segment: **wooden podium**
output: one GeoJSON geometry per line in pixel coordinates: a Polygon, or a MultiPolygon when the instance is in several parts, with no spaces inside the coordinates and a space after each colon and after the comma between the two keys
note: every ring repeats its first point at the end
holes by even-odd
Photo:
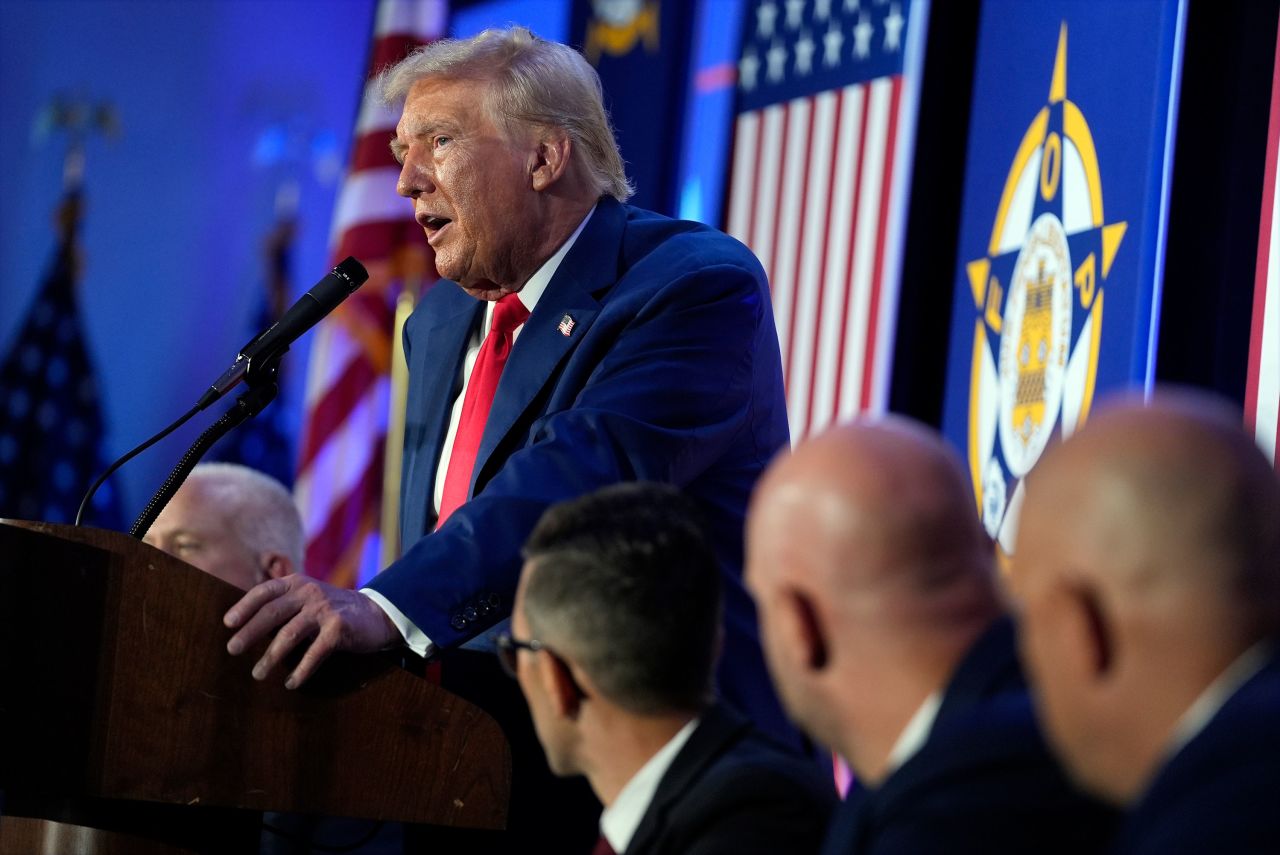
{"type": "Polygon", "coordinates": [[[378,655],[332,657],[301,690],[284,690],[282,673],[260,684],[249,673],[266,644],[237,658],[227,654],[221,616],[243,592],[122,533],[40,523],[0,521],[0,853],[40,851],[20,840],[34,824],[19,817],[61,821],[133,837],[136,852],[152,844],[178,851],[234,851],[226,837],[239,821],[256,831],[261,810],[307,813],[484,829],[504,827],[511,776],[510,754],[502,731],[485,712],[378,655]]]}

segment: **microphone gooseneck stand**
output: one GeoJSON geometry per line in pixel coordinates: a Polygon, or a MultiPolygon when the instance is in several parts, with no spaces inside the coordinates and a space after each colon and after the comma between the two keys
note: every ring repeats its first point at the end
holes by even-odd
{"type": "Polygon", "coordinates": [[[275,398],[278,391],[278,371],[280,359],[294,341],[332,311],[368,279],[368,272],[356,258],[348,256],[293,304],[278,320],[243,347],[232,364],[201,397],[194,407],[172,424],[112,464],[87,491],[76,514],[75,525],[79,526],[93,496],[102,483],[123,464],[171,433],[243,381],[248,387],[231,408],[197,439],[182,458],[131,528],[130,535],[142,539],[158,515],[203,455],[229,431],[260,412],[275,398]]]}
{"type": "Polygon", "coordinates": [[[159,489],[152,497],[129,531],[130,535],[140,540],[144,537],[156,518],[207,451],[231,430],[261,412],[278,394],[278,356],[267,364],[255,371],[252,367],[243,377],[249,388],[237,398],[236,403],[199,436],[182,457],[159,489]]]}

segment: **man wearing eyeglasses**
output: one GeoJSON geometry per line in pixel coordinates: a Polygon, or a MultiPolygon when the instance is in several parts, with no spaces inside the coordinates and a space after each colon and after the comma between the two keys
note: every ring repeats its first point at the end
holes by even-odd
{"type": "Polygon", "coordinates": [[[499,661],[518,680],[551,769],[560,776],[584,775],[604,807],[595,853],[801,853],[817,851],[834,803],[833,786],[816,765],[763,735],[737,713],[714,701],[713,674],[720,641],[721,587],[716,561],[696,522],[696,509],[674,487],[636,483],[612,486],[551,508],[542,518],[525,546],[525,567],[517,590],[510,633],[498,637],[499,661]]]}

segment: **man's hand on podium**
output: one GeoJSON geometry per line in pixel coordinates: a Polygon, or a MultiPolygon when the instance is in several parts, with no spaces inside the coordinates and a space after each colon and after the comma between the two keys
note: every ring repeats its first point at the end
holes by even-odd
{"type": "Polygon", "coordinates": [[[224,615],[224,626],[238,630],[227,643],[227,651],[233,655],[240,655],[275,630],[275,636],[262,657],[254,666],[252,674],[255,680],[265,680],[294,649],[303,644],[310,645],[285,682],[286,689],[294,689],[303,684],[333,651],[371,652],[385,648],[402,638],[385,613],[365,595],[300,575],[293,575],[263,582],[255,586],[224,615]]]}

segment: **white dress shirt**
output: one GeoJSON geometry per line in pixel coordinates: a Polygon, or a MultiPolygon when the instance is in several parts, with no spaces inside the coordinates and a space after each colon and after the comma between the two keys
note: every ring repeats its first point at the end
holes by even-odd
{"type": "Polygon", "coordinates": [[[624,786],[612,804],[602,812],[600,819],[601,832],[615,853],[625,853],[640,823],[652,802],[658,786],[678,754],[698,726],[700,719],[695,718],[682,727],[663,747],[650,758],[624,786]]]}
{"type": "Polygon", "coordinates": [[[892,774],[920,751],[926,743],[935,723],[943,698],[941,690],[936,690],[930,694],[908,722],[896,741],[887,759],[884,777],[892,774]]]}
{"type": "MultiPolygon", "coordinates": [[[[445,479],[468,385],[481,345],[491,326],[495,302],[491,301],[486,303],[482,324],[472,333],[462,367],[463,384],[453,404],[449,424],[436,471],[432,508],[438,512],[441,503],[445,479]]],[[[522,304],[531,314],[562,261],[585,227],[595,210],[594,205],[575,230],[554,254],[537,270],[517,293],[522,304]]],[[[421,657],[429,656],[434,650],[434,643],[395,606],[384,596],[368,587],[360,590],[388,615],[410,649],[421,657]]],[[[513,331],[513,342],[517,339],[524,324],[513,331]]]]}
{"type": "Polygon", "coordinates": [[[1198,697],[1180,718],[1174,729],[1172,738],[1166,753],[1166,760],[1173,757],[1208,725],[1226,703],[1242,686],[1265,666],[1270,654],[1270,644],[1264,641],[1255,644],[1234,660],[1198,697]]]}

